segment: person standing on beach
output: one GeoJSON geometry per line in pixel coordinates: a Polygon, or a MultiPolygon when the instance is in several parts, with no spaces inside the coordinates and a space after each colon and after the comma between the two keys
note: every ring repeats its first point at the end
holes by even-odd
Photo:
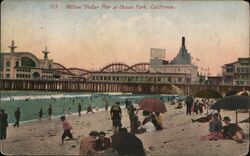
{"type": "Polygon", "coordinates": [[[82,107],[80,103],[78,105],[78,112],[80,118],[81,116],[82,107]]]}
{"type": "Polygon", "coordinates": [[[39,121],[41,121],[43,115],[43,111],[42,107],[38,113],[39,119],[39,121]]]}
{"type": "Polygon", "coordinates": [[[111,117],[113,126],[113,133],[115,134],[119,132],[119,130],[122,126],[121,120],[122,116],[122,112],[120,106],[119,107],[120,102],[116,102],[115,105],[112,106],[110,112],[111,117]]]}
{"type": "Polygon", "coordinates": [[[190,96],[188,96],[185,102],[187,110],[186,111],[186,115],[191,115],[191,111],[193,103],[193,98],[190,96]]]}
{"type": "Polygon", "coordinates": [[[109,110],[108,109],[109,104],[108,101],[107,97],[104,97],[103,100],[105,107],[105,111],[109,110]]]}
{"type": "Polygon", "coordinates": [[[48,120],[51,121],[52,111],[52,106],[50,105],[48,109],[48,120]]]}
{"type": "Polygon", "coordinates": [[[21,115],[21,113],[20,108],[16,108],[18,109],[15,111],[15,117],[16,121],[14,125],[12,126],[15,127],[15,126],[19,127],[19,122],[21,115]]]}
{"type": "Polygon", "coordinates": [[[8,120],[8,115],[4,112],[4,108],[3,110],[2,108],[1,113],[0,123],[1,127],[1,138],[0,139],[6,139],[7,134],[8,120]]]}
{"type": "Polygon", "coordinates": [[[68,111],[68,116],[72,116],[71,109],[69,106],[68,111]]]}

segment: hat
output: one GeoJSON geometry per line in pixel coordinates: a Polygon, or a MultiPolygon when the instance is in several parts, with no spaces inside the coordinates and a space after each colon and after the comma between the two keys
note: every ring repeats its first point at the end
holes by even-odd
{"type": "Polygon", "coordinates": [[[225,116],[223,120],[224,121],[231,121],[231,119],[227,116],[225,116]]]}
{"type": "Polygon", "coordinates": [[[212,116],[217,115],[219,112],[216,110],[215,109],[212,113],[212,116]]]}
{"type": "Polygon", "coordinates": [[[99,131],[99,136],[102,135],[106,136],[104,135],[106,135],[105,132],[101,131],[100,133],[99,131]]]}

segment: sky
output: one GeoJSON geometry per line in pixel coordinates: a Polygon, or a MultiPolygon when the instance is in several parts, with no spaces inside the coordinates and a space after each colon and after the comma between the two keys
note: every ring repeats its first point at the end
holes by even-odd
{"type": "Polygon", "coordinates": [[[209,68],[209,72],[213,75],[221,74],[221,66],[236,61],[240,57],[249,57],[249,8],[248,3],[241,1],[170,1],[127,0],[109,1],[67,1],[59,0],[55,1],[37,0],[5,0],[1,5],[1,52],[9,52],[8,46],[10,45],[11,40],[15,40],[15,44],[19,47],[15,51],[26,52],[31,52],[41,59],[43,58],[42,52],[47,44],[49,54],[49,58],[69,68],[74,67],[86,69],[98,69],[108,64],[116,62],[121,62],[131,65],[141,62],[149,62],[150,56],[150,48],[155,48],[166,49],[166,60],[172,60],[177,54],[181,45],[181,37],[185,35],[186,41],[186,46],[193,58],[193,63],[199,66],[200,72],[202,68],[209,68]],[[84,8],[88,5],[90,7],[94,5],[100,7],[96,9],[90,9],[84,8]],[[164,8],[153,8],[158,5],[168,6],[164,8]],[[146,9],[139,9],[135,6],[146,6],[146,9]],[[70,9],[65,6],[70,4],[75,9],[70,9]],[[103,5],[111,7],[109,8],[102,8],[103,5]]]}

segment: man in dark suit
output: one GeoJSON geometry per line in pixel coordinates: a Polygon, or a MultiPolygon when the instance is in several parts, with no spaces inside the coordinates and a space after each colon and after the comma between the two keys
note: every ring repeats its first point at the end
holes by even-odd
{"type": "Polygon", "coordinates": [[[0,122],[1,128],[0,126],[1,132],[1,139],[6,139],[7,133],[8,122],[7,118],[8,120],[8,116],[4,111],[4,109],[2,109],[1,112],[0,122]]]}
{"type": "Polygon", "coordinates": [[[16,127],[15,126],[19,127],[19,122],[21,114],[20,109],[21,108],[17,108],[17,110],[15,112],[15,117],[16,121],[14,125],[12,126],[16,127]]]}

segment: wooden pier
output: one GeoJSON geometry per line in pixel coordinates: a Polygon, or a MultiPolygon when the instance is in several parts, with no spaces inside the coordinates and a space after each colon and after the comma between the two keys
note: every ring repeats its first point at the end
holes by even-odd
{"type": "MultiPolygon", "coordinates": [[[[174,94],[174,92],[171,84],[167,84],[145,83],[132,83],[110,82],[102,82],[80,81],[72,81],[50,80],[20,80],[0,79],[0,90],[23,90],[28,91],[26,90],[45,91],[61,91],[66,92],[70,91],[75,92],[113,92],[136,93],[143,93],[164,94],[174,94]]],[[[246,86],[212,85],[190,84],[172,84],[183,90],[185,94],[193,94],[201,90],[212,89],[217,91],[223,94],[230,90],[250,90],[250,86],[246,86]]]]}

